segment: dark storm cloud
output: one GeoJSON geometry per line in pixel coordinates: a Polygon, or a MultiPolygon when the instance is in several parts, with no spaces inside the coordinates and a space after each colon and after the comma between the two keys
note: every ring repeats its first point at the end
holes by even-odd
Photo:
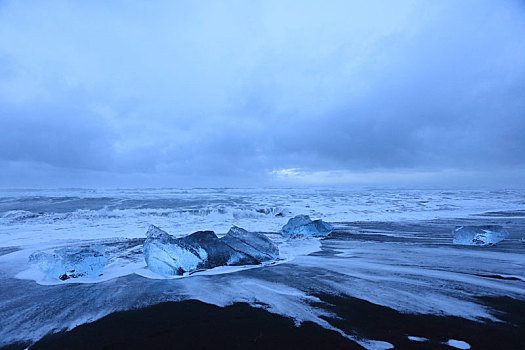
{"type": "Polygon", "coordinates": [[[111,149],[114,137],[105,125],[89,118],[84,111],[74,108],[60,108],[60,106],[42,104],[38,106],[20,106],[15,109],[3,109],[4,116],[2,124],[2,131],[3,135],[0,141],[0,159],[11,161],[38,161],[63,167],[93,168],[107,163],[111,160],[111,149]],[[100,150],[110,150],[105,153],[100,150]],[[59,114],[62,118],[55,118],[59,114]]]}
{"type": "MultiPolygon", "coordinates": [[[[353,182],[353,174],[401,172],[405,174],[446,171],[487,173],[522,171],[525,166],[525,9],[520,1],[428,1],[318,2],[158,2],[93,2],[89,3],[53,1],[46,4],[9,1],[0,4],[0,117],[3,132],[0,141],[0,163],[4,166],[3,183],[21,185],[19,172],[38,174],[44,186],[47,172],[55,183],[85,174],[96,174],[85,183],[119,183],[128,174],[141,184],[166,185],[173,179],[214,185],[227,178],[229,184],[261,183],[271,178],[302,181],[310,175],[311,181],[321,183],[335,174],[343,182],[353,182]],[[105,182],[99,179],[113,176],[117,180],[105,182]]],[[[28,176],[27,186],[36,180],[28,176]]]]}

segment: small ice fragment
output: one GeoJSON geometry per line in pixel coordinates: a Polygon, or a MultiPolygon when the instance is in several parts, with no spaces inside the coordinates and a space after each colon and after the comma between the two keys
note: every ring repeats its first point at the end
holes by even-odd
{"type": "Polygon", "coordinates": [[[292,215],[292,212],[289,210],[285,208],[284,208],[280,210],[274,215],[277,217],[283,217],[292,215]]]}
{"type": "Polygon", "coordinates": [[[483,246],[496,244],[504,239],[509,235],[508,231],[501,226],[497,225],[485,225],[481,226],[458,226],[453,230],[454,236],[453,243],[461,245],[478,245],[483,246]]]}
{"type": "Polygon", "coordinates": [[[466,350],[471,348],[470,344],[466,343],[468,342],[453,339],[449,339],[447,343],[444,343],[450,346],[455,348],[460,349],[466,350]]]}
{"type": "Polygon", "coordinates": [[[289,220],[287,224],[283,226],[282,231],[283,236],[287,237],[306,236],[326,236],[333,231],[333,227],[327,223],[321,220],[316,220],[312,221],[308,215],[297,215],[289,220]]]}
{"type": "Polygon", "coordinates": [[[408,336],[408,339],[412,341],[420,342],[424,342],[429,340],[428,339],[423,337],[413,336],[408,336]]]}
{"type": "Polygon", "coordinates": [[[63,248],[55,250],[53,253],[40,252],[36,252],[30,255],[29,260],[30,265],[42,271],[48,276],[62,280],[84,277],[93,278],[98,277],[102,272],[107,262],[105,254],[105,247],[100,246],[85,248],[63,248]]]}

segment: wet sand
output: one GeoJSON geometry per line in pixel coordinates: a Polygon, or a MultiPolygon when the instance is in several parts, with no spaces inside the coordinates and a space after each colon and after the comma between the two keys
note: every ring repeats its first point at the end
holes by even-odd
{"type": "MultiPolygon", "coordinates": [[[[197,301],[190,300],[181,302],[168,302],[141,309],[114,313],[92,323],[81,325],[70,331],[49,335],[33,345],[30,349],[220,349],[363,349],[360,345],[333,331],[327,330],[313,323],[305,322],[299,327],[295,326],[293,320],[241,303],[222,308],[197,301]]],[[[525,329],[525,302],[506,297],[496,298],[483,298],[482,302],[493,310],[497,310],[503,322],[476,322],[457,317],[442,317],[434,315],[424,315],[406,314],[359,299],[322,294],[317,296],[325,303],[329,303],[328,309],[334,312],[339,318],[326,318],[330,323],[349,334],[391,343],[398,349],[453,349],[445,343],[450,339],[466,341],[474,349],[523,349],[525,329]],[[408,335],[429,339],[423,342],[409,340],[408,335]]],[[[10,348],[23,348],[29,344],[18,344],[10,348]]]]}
{"type": "Polygon", "coordinates": [[[168,302],[141,309],[115,313],[89,324],[82,325],[68,332],[47,336],[30,348],[33,349],[209,349],[307,349],[311,348],[350,349],[357,349],[361,348],[336,332],[327,330],[313,323],[305,323],[299,327],[295,327],[294,322],[284,317],[272,314],[262,309],[251,307],[247,304],[239,303],[222,308],[193,300],[180,302],[168,302]]]}

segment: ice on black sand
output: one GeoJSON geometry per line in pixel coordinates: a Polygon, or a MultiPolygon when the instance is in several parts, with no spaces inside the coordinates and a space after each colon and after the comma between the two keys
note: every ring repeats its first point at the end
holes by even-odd
{"type": "Polygon", "coordinates": [[[453,243],[460,245],[478,245],[483,246],[496,244],[509,236],[508,231],[501,226],[497,225],[483,225],[481,226],[458,226],[453,230],[454,236],[453,243]]]}
{"type": "Polygon", "coordinates": [[[316,220],[312,221],[308,215],[297,215],[289,220],[287,224],[283,226],[282,231],[283,236],[287,237],[308,236],[327,236],[333,231],[333,227],[329,224],[321,220],[316,220]]]}
{"type": "Polygon", "coordinates": [[[203,269],[208,269],[220,266],[231,266],[257,264],[266,261],[275,259],[278,254],[278,249],[271,241],[262,234],[251,232],[235,227],[230,230],[227,235],[219,239],[213,231],[200,231],[181,238],[175,238],[159,228],[152,225],[148,230],[143,250],[144,257],[149,269],[159,275],[168,276],[181,275],[185,273],[203,269]]]}
{"type": "Polygon", "coordinates": [[[235,250],[240,251],[248,255],[261,262],[278,259],[279,251],[278,247],[268,238],[263,234],[254,232],[250,232],[242,228],[235,226],[233,226],[221,240],[235,250]]]}
{"type": "Polygon", "coordinates": [[[65,280],[72,278],[78,278],[83,277],[94,278],[99,276],[102,272],[107,262],[104,246],[96,246],[87,248],[63,248],[55,250],[53,253],[40,252],[36,252],[30,255],[29,260],[29,264],[35,268],[39,269],[47,275],[54,278],[65,280]]]}

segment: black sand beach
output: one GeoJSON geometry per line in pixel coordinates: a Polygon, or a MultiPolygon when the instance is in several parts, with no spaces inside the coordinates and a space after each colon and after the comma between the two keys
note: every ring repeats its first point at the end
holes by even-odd
{"type": "MultiPolygon", "coordinates": [[[[92,323],[82,325],[70,331],[49,335],[29,348],[34,350],[43,349],[363,349],[360,345],[343,337],[338,333],[307,322],[296,328],[293,321],[284,317],[272,314],[261,308],[253,308],[246,304],[240,303],[222,308],[197,301],[190,301],[162,303],[142,309],[114,313],[92,323]]],[[[452,349],[445,343],[450,339],[466,341],[474,349],[523,349],[525,329],[525,302],[505,297],[499,298],[484,298],[482,303],[498,311],[503,322],[475,322],[456,317],[443,317],[431,315],[404,314],[389,308],[372,304],[359,299],[326,295],[318,295],[339,318],[327,319],[330,323],[348,333],[366,338],[386,341],[394,345],[396,349],[452,349]],[[423,342],[408,340],[410,335],[429,339],[423,342]]],[[[14,344],[4,349],[24,349],[28,344],[14,344]]]]}
{"type": "MultiPolygon", "coordinates": [[[[523,284],[521,263],[522,245],[515,239],[490,247],[462,247],[449,244],[450,226],[476,221],[475,218],[404,223],[364,222],[339,223],[339,228],[322,241],[321,249],[294,262],[228,274],[177,280],[157,280],[131,275],[97,284],[76,284],[35,287],[34,282],[8,278],[1,293],[15,305],[27,306],[38,300],[39,304],[31,316],[35,326],[52,324],[37,342],[3,343],[5,349],[145,349],[363,349],[357,341],[376,340],[392,344],[395,349],[455,349],[446,343],[456,339],[463,348],[520,350],[525,348],[525,303],[518,292],[523,284]],[[252,305],[238,302],[226,307],[221,307],[185,297],[202,289],[214,295],[232,292],[245,294],[262,292],[252,305]],[[431,302],[438,292],[449,293],[452,303],[443,303],[442,312],[411,313],[384,306],[389,302],[400,300],[405,304],[431,302]],[[350,339],[335,331],[323,328],[319,323],[303,322],[298,328],[293,319],[284,316],[283,307],[325,310],[321,319],[348,335],[350,339]],[[60,332],[58,327],[68,324],[70,313],[78,310],[80,315],[96,314],[104,305],[127,305],[128,311],[115,312],[90,323],[83,324],[67,332],[60,332]],[[495,318],[473,320],[453,315],[463,315],[454,309],[464,301],[488,311],[480,314],[495,318]],[[312,297],[308,302],[295,304],[293,299],[279,299],[281,294],[272,293],[272,288],[284,288],[291,285],[291,294],[299,290],[312,297]],[[346,294],[345,287],[350,292],[365,291],[364,296],[378,297],[384,304],[376,303],[346,294]],[[393,285],[389,275],[398,273],[407,285],[393,285]],[[166,291],[181,300],[167,302],[161,298],[166,291]],[[368,279],[381,278],[378,283],[364,285],[359,273],[368,279]],[[491,288],[507,288],[491,295],[491,288]],[[357,272],[356,278],[339,272],[357,272]],[[269,313],[267,305],[283,315],[269,313]],[[318,284],[332,293],[319,292],[318,284]],[[25,290],[23,295],[13,294],[13,290],[25,290]],[[413,288],[418,292],[406,298],[413,288]],[[445,253],[446,261],[438,258],[445,253]],[[472,283],[457,283],[463,279],[472,283]],[[149,304],[141,304],[141,300],[148,300],[149,304]],[[418,272],[432,272],[429,276],[418,272]]],[[[20,314],[29,319],[24,308],[10,310],[6,308],[3,315],[12,315],[10,319],[0,319],[5,334],[30,334],[35,330],[26,322],[17,323],[20,314]]],[[[523,218],[490,219],[490,223],[503,223],[513,232],[523,232],[523,218]]]]}
{"type": "Polygon", "coordinates": [[[69,332],[50,335],[35,344],[31,349],[205,349],[294,349],[322,348],[339,349],[361,349],[358,345],[348,340],[336,332],[327,330],[313,323],[306,323],[296,328],[293,321],[284,317],[272,314],[262,309],[251,307],[247,304],[239,303],[223,308],[203,303],[199,301],[191,300],[189,301],[164,303],[138,310],[115,313],[89,324],[82,325],[69,332]]]}

